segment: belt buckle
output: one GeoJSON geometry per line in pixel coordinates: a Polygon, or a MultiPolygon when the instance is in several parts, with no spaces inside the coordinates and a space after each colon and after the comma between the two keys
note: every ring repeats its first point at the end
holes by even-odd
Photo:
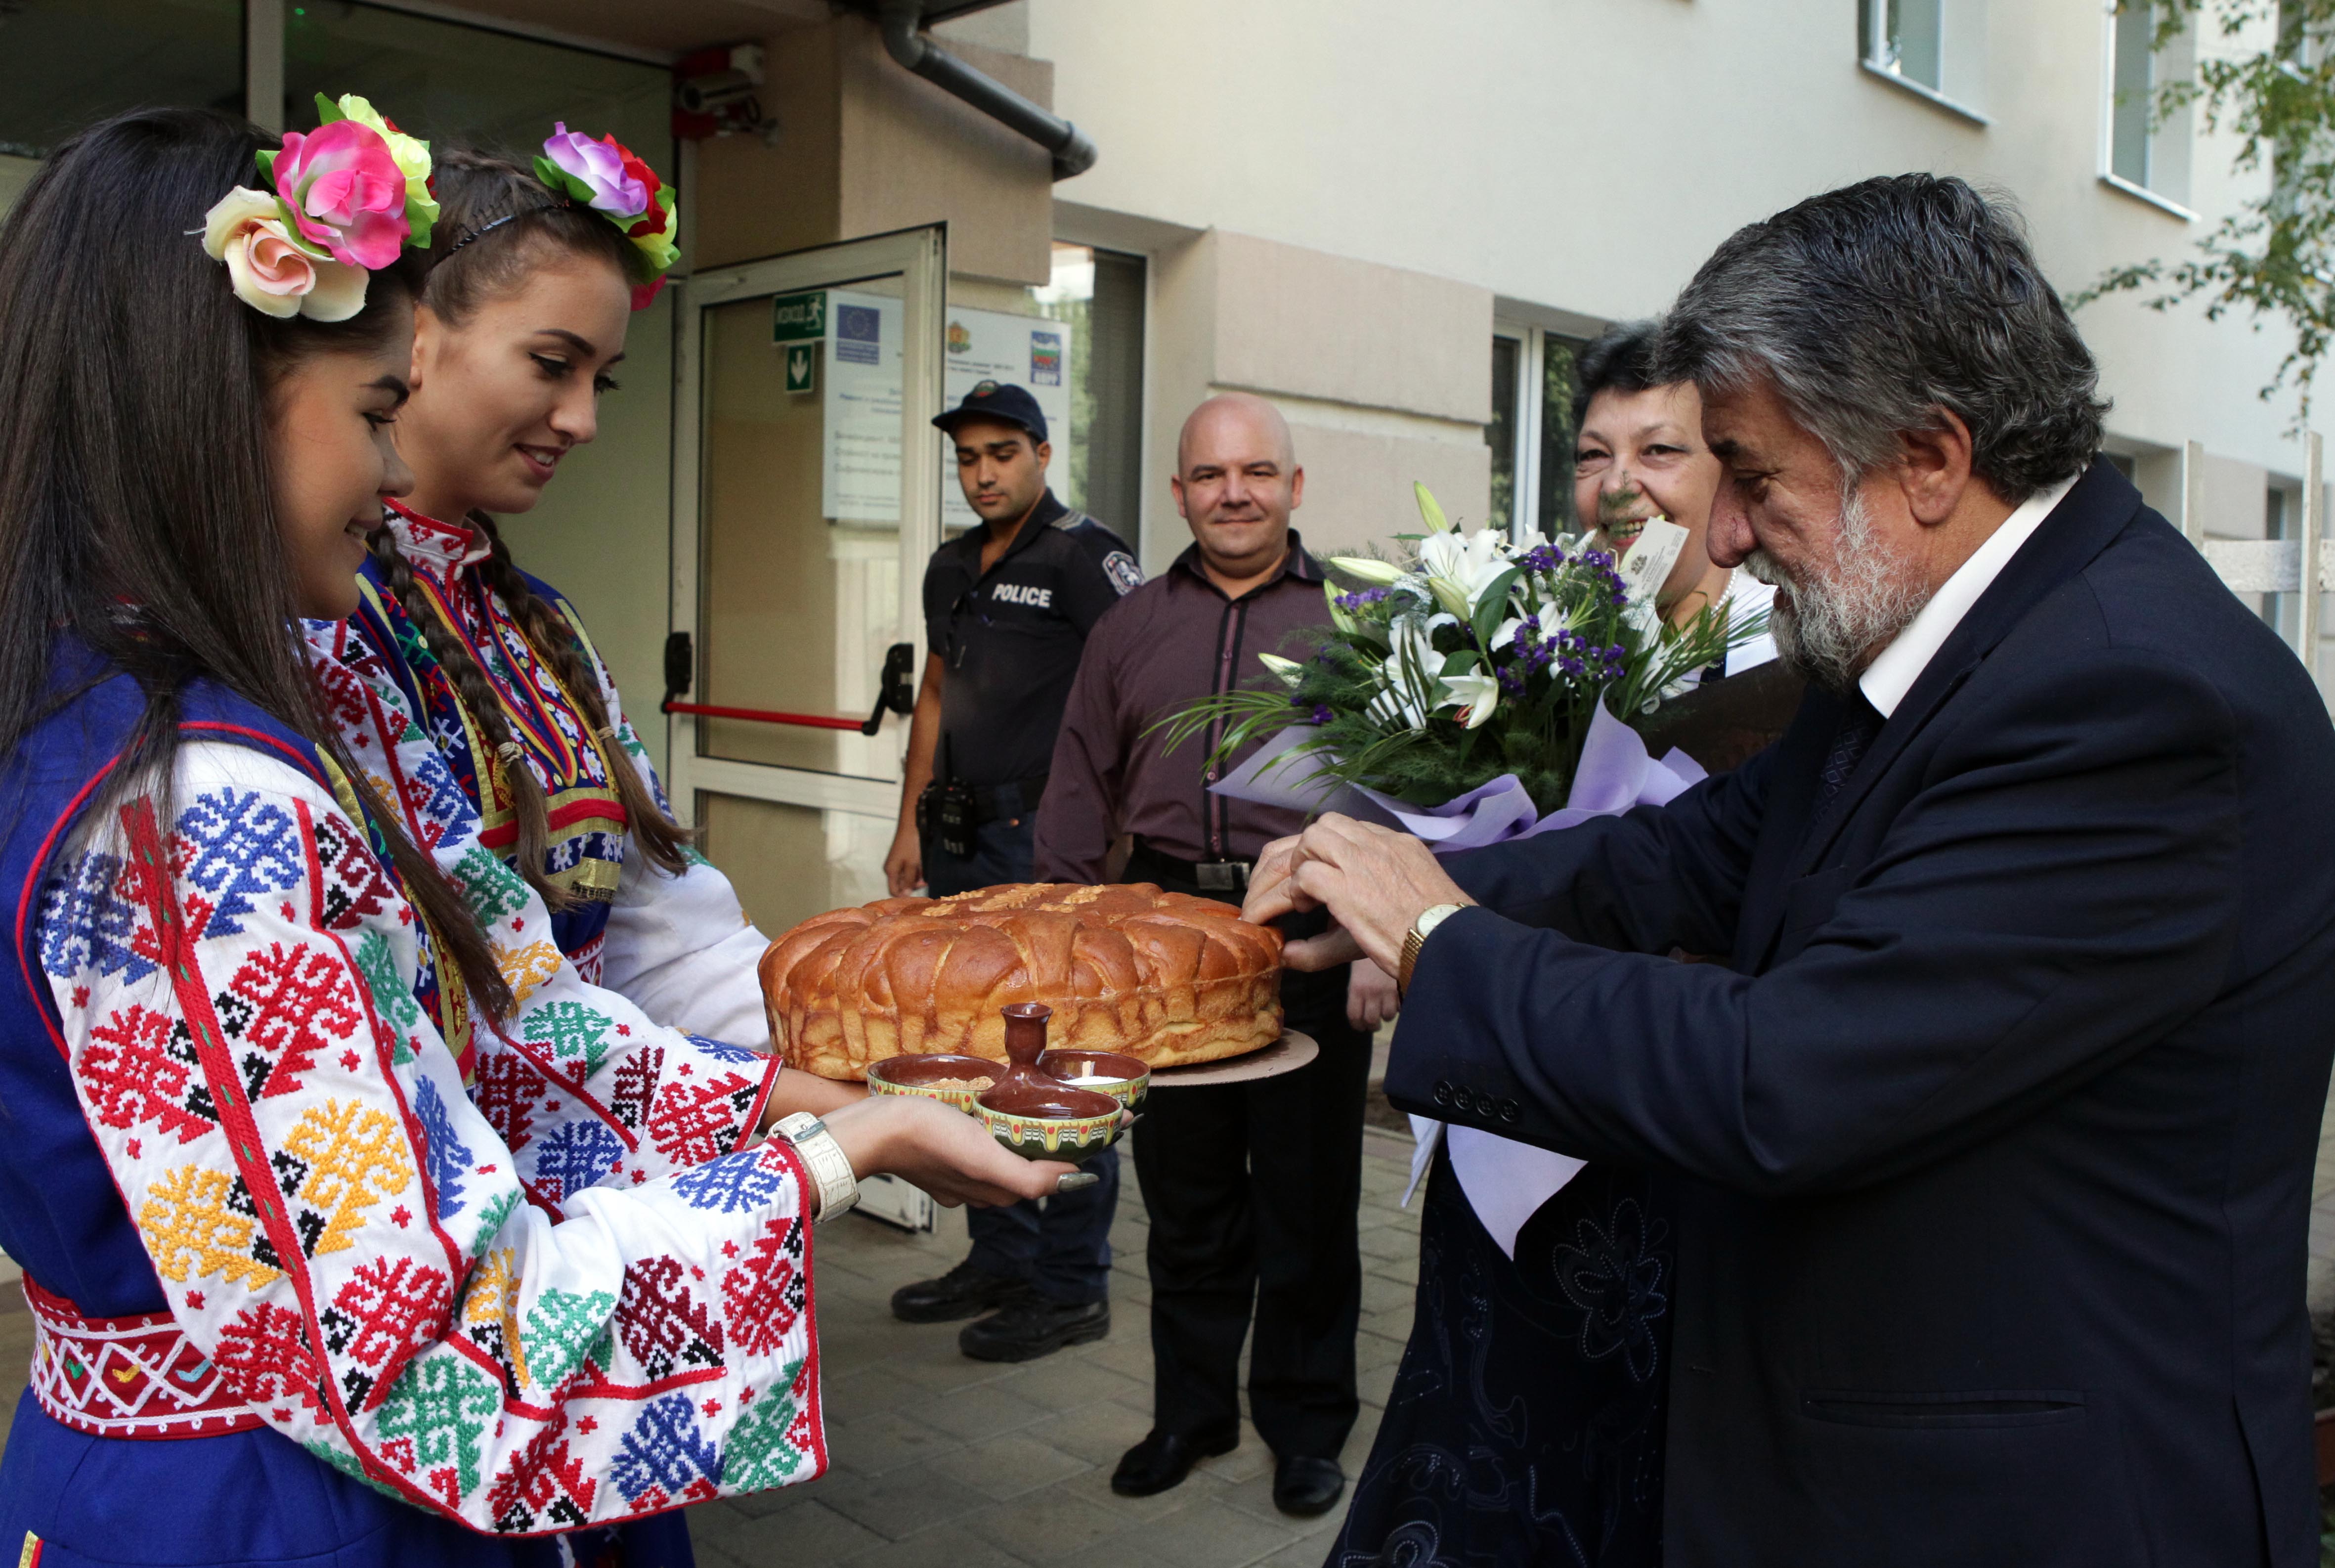
{"type": "Polygon", "coordinates": [[[1228,860],[1197,862],[1196,866],[1196,885],[1204,891],[1214,892],[1245,891],[1250,867],[1247,862],[1228,860]]]}

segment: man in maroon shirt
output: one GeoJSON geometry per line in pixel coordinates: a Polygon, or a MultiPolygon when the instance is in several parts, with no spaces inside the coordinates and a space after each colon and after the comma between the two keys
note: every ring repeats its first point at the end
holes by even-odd
{"type": "MultiPolygon", "coordinates": [[[[1300,1071],[1255,1084],[1165,1090],[1149,1098],[1134,1158],[1151,1220],[1148,1254],[1155,1365],[1155,1428],[1122,1458],[1111,1483],[1120,1495],[1147,1495],[1179,1485],[1197,1458],[1231,1450],[1239,1439],[1238,1359],[1255,1304],[1249,1389],[1251,1418],[1276,1455],[1275,1504],[1290,1514],[1320,1515],[1342,1495],[1338,1455],[1358,1412],[1354,1359],[1361,1280],[1356,1228],[1369,1033],[1348,1018],[1348,974],[1284,974],[1286,1022],[1321,1041],[1322,1057],[1300,1071]]],[[[1244,393],[1203,402],[1184,425],[1174,489],[1196,542],[1164,575],[1131,591],[1094,625],[1080,660],[1039,811],[1034,869],[1039,879],[1100,884],[1114,838],[1134,837],[1123,878],[1239,903],[1250,863],[1268,841],[1301,829],[1301,815],[1210,795],[1215,733],[1170,752],[1155,724],[1193,701],[1266,676],[1255,655],[1282,651],[1296,631],[1328,621],[1321,571],[1289,525],[1303,488],[1286,425],[1269,403],[1244,393]]],[[[1376,1001],[1362,1001],[1361,1017],[1375,1024],[1376,1001]]]]}

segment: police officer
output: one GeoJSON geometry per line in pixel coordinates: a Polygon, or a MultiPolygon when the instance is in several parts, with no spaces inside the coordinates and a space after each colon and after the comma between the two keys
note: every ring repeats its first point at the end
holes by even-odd
{"type": "MultiPolygon", "coordinates": [[[[1033,395],[1019,385],[985,380],[932,423],[952,436],[963,494],[983,525],[944,545],[932,556],[923,586],[929,653],[911,729],[899,825],[885,869],[894,896],[925,885],[935,897],[1032,879],[1036,815],[1068,696],[1089,630],[1142,576],[1123,541],[1090,517],[1062,506],[1046,484],[1051,450],[1045,420],[1033,395]]],[[[976,1360],[1018,1362],[1102,1337],[1109,1330],[1109,1233],[1119,1178],[1115,1147],[1085,1164],[1096,1184],[1048,1200],[968,1212],[972,1253],[946,1275],[905,1286],[892,1299],[895,1316],[915,1323],[978,1318],[960,1332],[961,1350],[976,1360]]]]}

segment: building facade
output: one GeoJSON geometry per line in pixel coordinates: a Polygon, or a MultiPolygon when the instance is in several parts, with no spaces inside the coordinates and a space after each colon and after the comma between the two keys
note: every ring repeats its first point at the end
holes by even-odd
{"type": "MultiPolygon", "coordinates": [[[[879,0],[15,0],[0,7],[0,203],[73,126],[138,102],[216,104],[298,129],[317,90],[369,93],[420,135],[526,149],[557,120],[617,137],[678,177],[685,224],[678,283],[639,316],[597,441],[509,533],[521,559],[578,603],[687,814],[767,928],[880,892],[906,721],[860,735],[896,644],[922,665],[921,563],[964,512],[926,417],[984,374],[1028,382],[1056,417],[1056,488],[1166,566],[1186,542],[1167,484],[1183,413],[1214,390],[1259,392],[1286,411],[1309,481],[1298,524],[1317,549],[1380,542],[1412,523],[1409,481],[1422,479],[1459,518],[1554,528],[1568,521],[1571,353],[1606,323],[1657,313],[1725,234],[1813,192],[1881,171],[1952,171],[2018,198],[2050,274],[2070,293],[2117,264],[2176,257],[2269,176],[2233,170],[2232,140],[2184,117],[2152,124],[2139,96],[2204,48],[2256,48],[2253,35],[2145,49],[2146,11],[2117,14],[2106,0],[1463,0],[1428,11],[1383,0],[900,0],[950,55],[1076,124],[1100,151],[1090,169],[1062,179],[1047,150],[905,68],[886,50],[879,0]],[[725,125],[673,120],[677,88],[725,125]]],[[[2147,310],[2129,295],[2089,305],[2078,319],[2105,369],[2114,452],[2157,507],[2200,532],[2235,539],[2292,536],[2301,526],[2304,460],[2287,398],[2261,399],[2288,341],[2280,328],[2147,310]]],[[[2298,594],[2262,601],[2294,635],[2298,594]]]]}

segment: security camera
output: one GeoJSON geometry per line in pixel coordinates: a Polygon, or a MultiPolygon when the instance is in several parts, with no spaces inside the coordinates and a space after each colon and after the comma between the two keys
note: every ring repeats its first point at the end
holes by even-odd
{"type": "Polygon", "coordinates": [[[684,113],[730,117],[736,108],[751,101],[757,94],[759,85],[746,71],[732,69],[684,78],[675,85],[675,102],[684,113]]]}

